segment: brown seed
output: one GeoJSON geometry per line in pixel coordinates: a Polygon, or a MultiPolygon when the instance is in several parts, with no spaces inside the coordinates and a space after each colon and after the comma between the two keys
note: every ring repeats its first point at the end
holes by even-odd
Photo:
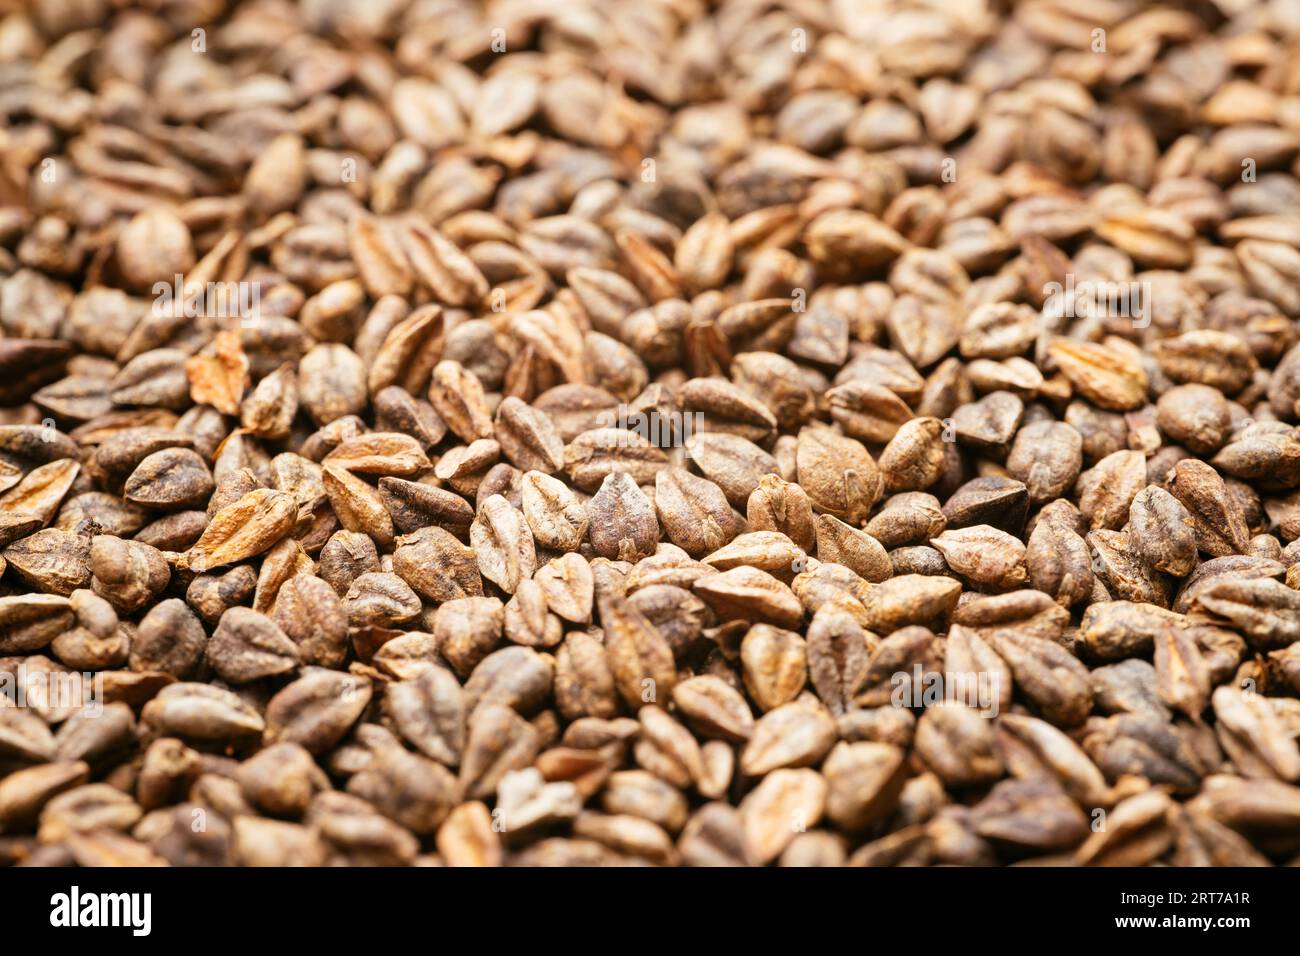
{"type": "Polygon", "coordinates": [[[1092,343],[1058,339],[1051,345],[1050,354],[1072,385],[1088,400],[1103,409],[1126,410],[1139,407],[1144,402],[1148,383],[1146,372],[1126,354],[1115,348],[1092,343]]]}
{"type": "Polygon", "coordinates": [[[337,343],[322,343],[315,346],[304,355],[299,364],[299,401],[302,407],[318,425],[326,425],[362,411],[368,402],[365,365],[359,356],[348,347],[337,343]]]}
{"type": "Polygon", "coordinates": [[[1093,552],[1096,581],[1105,587],[1107,593],[1118,598],[1163,606],[1169,604],[1169,587],[1167,581],[1140,558],[1133,547],[1130,536],[1126,533],[1103,530],[1089,532],[1085,539],[1093,552]]]}
{"type": "Polygon", "coordinates": [[[267,488],[250,492],[216,514],[198,542],[187,553],[187,564],[191,570],[202,571],[243,560],[266,551],[289,533],[297,519],[297,508],[291,496],[267,488]]]}
{"type": "Polygon", "coordinates": [[[174,598],[163,601],[151,608],[141,621],[131,642],[130,667],[137,671],[154,671],[168,673],[182,680],[189,678],[202,659],[208,638],[198,618],[183,601],[174,598]]]}
{"type": "Polygon", "coordinates": [[[1088,819],[1076,803],[1067,796],[1054,781],[1039,779],[1001,781],[976,807],[972,815],[976,833],[983,838],[1010,846],[1042,851],[1062,850],[1076,845],[1088,835],[1088,819]]]}
{"type": "Polygon", "coordinates": [[[1007,460],[1008,473],[1025,484],[1033,505],[1045,504],[1066,494],[1078,478],[1083,463],[1082,439],[1077,430],[1066,423],[1042,421],[1025,425],[1017,434],[1007,460]]]}
{"type": "Polygon", "coordinates": [[[869,659],[879,639],[864,628],[846,601],[830,601],[819,608],[809,624],[807,636],[808,668],[813,685],[822,701],[833,714],[840,715],[853,708],[853,700],[866,676],[869,659]]]}
{"type": "Polygon", "coordinates": [[[580,434],[565,447],[564,466],[573,482],[580,490],[591,492],[597,490],[608,475],[614,472],[625,472],[638,484],[649,483],[660,468],[668,462],[665,453],[637,433],[616,428],[600,428],[580,434]]]}
{"type": "Polygon", "coordinates": [[[266,709],[265,738],[267,742],[284,741],[298,743],[315,755],[323,753],[336,745],[357,721],[370,702],[372,691],[369,679],[321,668],[305,668],[299,678],[282,689],[268,702],[266,709]]]}
{"type": "Polygon", "coordinates": [[[816,825],[825,810],[827,789],[826,779],[811,769],[780,769],[769,774],[741,803],[739,811],[746,842],[757,863],[766,863],[776,858],[796,834],[816,825]]]}
{"type": "Polygon", "coordinates": [[[807,645],[798,634],[765,624],[757,624],[749,629],[741,644],[742,673],[746,689],[761,709],[768,711],[795,699],[803,689],[807,680],[807,645]]]}
{"type": "Polygon", "coordinates": [[[414,679],[390,684],[384,694],[384,712],[401,736],[423,754],[453,768],[459,764],[465,740],[466,715],[460,685],[449,671],[435,665],[423,669],[414,679]]]}
{"type": "Polygon", "coordinates": [[[876,634],[890,634],[906,625],[931,623],[946,618],[955,606],[961,591],[961,584],[951,578],[914,575],[901,575],[883,582],[867,591],[862,602],[867,612],[867,627],[876,634]]]}
{"type": "Polygon", "coordinates": [[[849,436],[868,442],[885,442],[891,440],[898,429],[912,419],[912,412],[901,398],[886,386],[865,381],[848,381],[826,392],[825,397],[833,420],[839,424],[849,436]]]}
{"type": "Polygon", "coordinates": [[[1297,593],[1282,583],[1267,578],[1247,579],[1226,575],[1211,582],[1197,594],[1191,605],[1191,611],[1205,613],[1214,620],[1227,622],[1243,634],[1248,642],[1259,648],[1270,649],[1286,646],[1294,642],[1300,632],[1300,601],[1296,600],[1297,593]]]}
{"type": "Polygon", "coordinates": [[[206,504],[214,489],[214,482],[205,462],[196,452],[181,447],[157,452],[145,458],[126,481],[124,495],[130,501],[148,507],[165,509],[202,506],[206,504]]]}
{"type": "MultiPolygon", "coordinates": [[[[241,399],[246,388],[249,364],[238,335],[231,331],[217,334],[209,348],[185,362],[184,370],[189,382],[189,393],[196,404],[210,404],[224,414],[233,415],[238,413],[241,399]]],[[[134,389],[139,390],[141,386],[137,384],[134,389]]]]}
{"type": "Polygon", "coordinates": [[[499,704],[513,708],[526,715],[537,710],[550,692],[553,678],[553,666],[550,659],[525,647],[507,647],[490,654],[476,666],[465,685],[466,703],[471,711],[481,704],[499,704]]]}
{"type": "Polygon", "coordinates": [[[64,459],[39,466],[27,474],[17,485],[0,495],[0,512],[34,516],[47,524],[54,516],[61,502],[73,485],[80,471],[79,463],[70,459],[64,459]]]}
{"type": "Polygon", "coordinates": [[[843,437],[825,428],[805,428],[800,432],[796,454],[799,483],[807,493],[814,506],[856,525],[863,523],[882,493],[883,481],[878,468],[865,447],[855,440],[843,437]]]}
{"type": "Polygon", "coordinates": [[[865,531],[887,548],[922,542],[943,532],[946,526],[946,519],[937,499],[926,493],[912,492],[893,496],[885,501],[884,505],[866,526],[865,531]]]}
{"type": "Polygon", "coordinates": [[[430,463],[416,439],[400,433],[373,432],[369,434],[348,439],[336,446],[321,462],[325,466],[360,474],[399,477],[412,477],[429,468],[430,463]]]}
{"type": "Polygon", "coordinates": [[[435,410],[452,432],[466,442],[492,437],[494,431],[492,419],[485,399],[482,386],[478,379],[455,361],[442,361],[433,368],[429,399],[435,410]]]}
{"type": "Polygon", "coordinates": [[[257,711],[231,691],[204,684],[190,683],[177,683],[164,688],[146,705],[141,715],[143,720],[162,733],[189,739],[205,741],[229,741],[250,735],[260,735],[265,724],[257,711]]]}
{"type": "Polygon", "coordinates": [[[122,613],[130,614],[150,603],[166,587],[171,575],[170,568],[161,553],[151,546],[135,541],[128,541],[109,535],[98,535],[93,539],[90,551],[90,562],[92,573],[91,586],[95,593],[108,600],[122,613]]]}
{"type": "Polygon", "coordinates": [[[0,753],[23,761],[46,762],[54,758],[56,751],[56,740],[43,719],[27,710],[14,707],[0,708],[0,753]]]}
{"type": "Polygon", "coordinates": [[[437,833],[437,845],[439,852],[450,866],[461,867],[488,867],[500,865],[502,854],[498,837],[493,828],[493,821],[486,805],[478,802],[467,802],[455,807],[447,816],[437,833]]]}
{"type": "Polygon", "coordinates": [[[613,717],[618,711],[618,697],[610,664],[601,643],[586,633],[575,631],[567,635],[556,655],[555,689],[557,705],[566,718],[575,719],[583,716],[600,717],[613,717]]]}
{"type": "Polygon", "coordinates": [[[529,647],[549,648],[558,645],[562,638],[563,626],[559,618],[549,611],[546,596],[536,579],[522,581],[505,608],[504,624],[505,636],[509,641],[529,647]]]}
{"type": "Polygon", "coordinates": [[[508,459],[522,470],[552,474],[560,470],[564,462],[564,447],[562,439],[547,415],[512,396],[503,400],[496,413],[495,436],[508,459]]]}
{"type": "Polygon", "coordinates": [[[378,484],[378,495],[391,517],[395,533],[403,535],[412,533],[432,524],[444,527],[461,537],[467,537],[474,515],[473,507],[460,496],[431,485],[395,477],[380,477],[378,484]]]}
{"type": "MultiPolygon", "coordinates": [[[[381,813],[417,834],[432,834],[449,811],[458,788],[450,772],[434,762],[406,751],[391,735],[367,732],[361,742],[372,751],[372,758],[367,767],[348,781],[348,792],[367,800],[381,813]]],[[[380,728],[367,725],[366,730],[380,728]]]]}
{"type": "Polygon", "coordinates": [[[598,555],[616,560],[633,561],[653,553],[659,541],[660,530],[654,506],[627,472],[616,471],[606,477],[586,508],[588,529],[592,547],[598,555]]]}
{"type": "Polygon", "coordinates": [[[593,605],[594,589],[594,580],[588,561],[577,554],[569,553],[552,560],[538,570],[534,577],[545,597],[546,606],[561,618],[574,623],[585,624],[590,620],[593,605]]]}
{"type": "Polygon", "coordinates": [[[627,706],[635,710],[670,693],[677,679],[671,648],[659,630],[624,599],[610,595],[598,600],[600,620],[605,634],[605,646],[609,669],[617,689],[627,706]]]}
{"type": "Polygon", "coordinates": [[[521,580],[531,577],[536,568],[536,557],[532,533],[522,514],[500,495],[492,495],[480,506],[478,516],[471,526],[470,535],[481,574],[508,593],[514,593],[521,580]]]}
{"type": "Polygon", "coordinates": [[[992,722],[975,710],[960,703],[943,702],[926,707],[917,725],[915,743],[917,754],[946,784],[956,787],[970,786],[996,779],[1003,773],[1003,762],[992,722]]]}
{"type": "Polygon", "coordinates": [[[1087,668],[1060,646],[1047,640],[1020,635],[1013,631],[1002,631],[990,636],[993,648],[1011,669],[1016,686],[1031,701],[1046,720],[1061,727],[1074,727],[1085,717],[1092,704],[1093,693],[1088,681],[1087,668]]]}
{"type": "Polygon", "coordinates": [[[206,623],[215,625],[226,609],[252,599],[257,581],[256,573],[246,565],[240,565],[222,574],[201,574],[195,577],[186,591],[186,601],[206,623]]]}
{"type": "Polygon", "coordinates": [[[235,684],[247,683],[263,677],[286,673],[294,669],[301,660],[296,645],[266,616],[246,608],[236,607],[225,612],[206,649],[206,659],[224,679],[235,684]]]}
{"type": "Polygon", "coordinates": [[[824,763],[823,770],[828,785],[826,815],[839,827],[852,831],[861,830],[888,816],[896,807],[904,781],[904,752],[890,744],[869,742],[842,743],[835,746],[824,763]]]}
{"type": "Polygon", "coordinates": [[[60,761],[32,767],[10,774],[0,785],[0,821],[13,828],[24,827],[35,821],[44,805],[61,793],[85,784],[89,776],[89,766],[83,761],[60,761]]]}
{"type": "Polygon", "coordinates": [[[348,616],[338,595],[325,581],[308,574],[300,574],[289,579],[279,588],[271,618],[298,647],[304,663],[330,667],[340,666],[346,658],[348,616]]]}
{"type": "Polygon", "coordinates": [[[803,608],[788,586],[769,574],[756,568],[739,566],[712,576],[705,577],[696,582],[695,591],[722,620],[742,620],[754,623],[769,623],[779,627],[797,627],[803,620],[803,608]]]}
{"type": "Polygon", "coordinates": [[[1243,693],[1235,688],[1224,686],[1215,690],[1212,701],[1216,718],[1216,734],[1223,749],[1246,777],[1276,779],[1292,782],[1300,778],[1300,750],[1265,699],[1257,695],[1243,693]]]}
{"type": "Polygon", "coordinates": [[[1264,490],[1288,490],[1300,483],[1300,442],[1291,428],[1280,423],[1260,423],[1249,427],[1236,436],[1211,459],[1211,464],[1216,468],[1236,478],[1251,482],[1264,490]]]}
{"type": "Polygon", "coordinates": [[[504,606],[498,598],[477,596],[449,600],[439,608],[433,628],[433,636],[441,654],[462,677],[467,677],[485,657],[499,646],[502,634],[504,606]]]}
{"type": "Polygon", "coordinates": [[[416,398],[400,386],[389,385],[379,391],[374,397],[376,420],[379,430],[405,433],[414,437],[425,450],[439,443],[446,434],[446,427],[428,402],[416,398]]]}
{"type": "Polygon", "coordinates": [[[944,424],[935,418],[914,418],[901,426],[881,453],[879,464],[887,492],[924,490],[936,482],[942,474],[946,463],[945,445],[942,439],[944,424]]]}
{"type": "Polygon", "coordinates": [[[712,482],[693,475],[681,469],[666,469],[656,474],[654,506],[666,536],[693,557],[700,557],[725,545],[741,528],[741,524],[720,488],[712,482]]]}
{"type": "Polygon", "coordinates": [[[819,515],[816,522],[817,554],[820,561],[844,565],[869,582],[877,583],[893,575],[890,559],[883,546],[869,534],[848,525],[831,515],[819,515]]]}
{"type": "Polygon", "coordinates": [[[89,537],[51,528],[47,528],[16,541],[3,550],[4,559],[18,576],[42,591],[66,596],[89,584],[91,575],[90,558],[90,541],[89,537]]]}
{"type": "Polygon", "coordinates": [[[394,532],[392,519],[379,493],[368,483],[336,465],[328,464],[322,468],[323,484],[331,505],[340,523],[346,530],[368,535],[381,545],[388,546],[394,541],[394,532]]]}
{"type": "Polygon", "coordinates": [[[1229,433],[1231,418],[1228,403],[1218,389],[1199,384],[1187,384],[1172,388],[1160,396],[1157,406],[1157,423],[1161,431],[1172,440],[1198,455],[1209,455],[1222,446],[1229,433]]]}
{"type": "Polygon", "coordinates": [[[392,628],[413,622],[420,614],[422,607],[419,597],[399,575],[382,572],[373,572],[361,575],[353,581],[348,591],[343,597],[343,607],[350,627],[358,629],[371,628],[392,628]]]}
{"type": "Polygon", "coordinates": [[[700,217],[683,235],[677,246],[675,264],[678,272],[686,286],[694,293],[718,287],[731,270],[734,248],[728,221],[724,215],[714,212],[700,217]]]}
{"type": "Polygon", "coordinates": [[[751,776],[760,776],[781,768],[805,766],[817,764],[833,745],[835,738],[835,723],[829,712],[814,702],[797,700],[768,711],[756,723],[752,734],[741,755],[741,770],[751,776]]]}
{"type": "Polygon", "coordinates": [[[811,506],[807,496],[801,486],[788,482],[776,475],[764,475],[759,481],[758,486],[750,495],[746,504],[746,517],[750,529],[775,531],[784,534],[795,544],[806,551],[814,545],[815,529],[811,506]]]}
{"type": "Polygon", "coordinates": [[[1201,461],[1190,459],[1178,462],[1166,482],[1169,491],[1187,511],[1194,525],[1198,549],[1215,557],[1245,552],[1248,541],[1248,534],[1240,508],[1229,496],[1223,480],[1212,467],[1201,461]]]}
{"type": "Polygon", "coordinates": [[[1132,501],[1146,484],[1146,465],[1144,455],[1135,451],[1118,451],[1103,458],[1097,465],[1080,476],[1078,484],[1080,513],[1092,528],[1118,530],[1128,519],[1132,501]]]}
{"type": "Polygon", "coordinates": [[[673,701],[689,723],[704,735],[742,743],[752,735],[754,724],[753,715],[743,697],[738,691],[719,678],[703,675],[678,683],[673,690],[673,701]]]}
{"type": "Polygon", "coordinates": [[[954,411],[951,421],[953,435],[963,444],[980,449],[1001,449],[1011,442],[1022,421],[1024,406],[1022,399],[1007,391],[995,391],[975,402],[962,405],[954,411]]]}
{"type": "Polygon", "coordinates": [[[1209,688],[1209,673],[1201,653],[1192,635],[1188,632],[1167,626],[1156,635],[1154,656],[1158,692],[1162,701],[1171,708],[1182,711],[1195,721],[1206,706],[1209,688]]]}
{"type": "Polygon", "coordinates": [[[587,510],[572,491],[559,480],[539,472],[527,472],[523,478],[521,496],[523,512],[537,542],[545,548],[561,551],[575,551],[586,537],[589,521],[587,510]]]}
{"type": "Polygon", "coordinates": [[[951,529],[931,540],[931,544],[942,553],[949,567],[978,586],[991,589],[1005,590],[1027,582],[1028,578],[1025,562],[1025,547],[1022,542],[1007,533],[986,525],[978,525],[966,528],[951,529]]]}
{"type": "Polygon", "coordinates": [[[1130,508],[1129,525],[1130,546],[1135,553],[1155,569],[1179,577],[1187,576],[1196,564],[1197,542],[1194,523],[1184,507],[1168,491],[1151,484],[1135,497],[1130,508]]]}
{"type": "Polygon", "coordinates": [[[1025,559],[1030,584],[1036,589],[1050,595],[1065,608],[1073,607],[1092,595],[1094,576],[1090,551],[1083,538],[1062,523],[1041,517],[1028,540],[1025,559]]]}
{"type": "Polygon", "coordinates": [[[440,602],[482,594],[483,586],[474,550],[458,540],[449,532],[441,528],[429,526],[398,539],[392,558],[393,570],[421,596],[431,601],[440,602]]]}

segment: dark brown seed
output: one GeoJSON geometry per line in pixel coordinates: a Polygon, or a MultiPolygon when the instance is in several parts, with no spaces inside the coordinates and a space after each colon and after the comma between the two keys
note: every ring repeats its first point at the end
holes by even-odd
{"type": "Polygon", "coordinates": [[[617,471],[608,475],[587,506],[587,524],[592,547],[598,555],[617,560],[634,562],[653,553],[658,544],[660,531],[654,505],[638,487],[632,477],[626,472],[617,471]]]}
{"type": "Polygon", "coordinates": [[[313,754],[321,754],[335,746],[349,731],[370,703],[373,687],[368,679],[322,668],[304,668],[300,677],[280,690],[267,704],[265,718],[265,738],[267,742],[284,741],[300,744],[313,754]]]}
{"type": "Polygon", "coordinates": [[[627,706],[634,710],[660,699],[667,699],[676,681],[676,673],[670,645],[656,627],[624,599],[611,595],[598,600],[601,625],[604,629],[606,655],[615,686],[627,706]]]}
{"type": "Polygon", "coordinates": [[[348,616],[343,603],[336,592],[325,581],[310,575],[300,574],[292,577],[281,586],[275,600],[272,619],[297,646],[303,663],[328,667],[340,667],[346,659],[348,616]]]}
{"type": "Polygon", "coordinates": [[[223,679],[236,684],[243,684],[263,677],[287,673],[298,665],[300,657],[297,647],[268,617],[246,608],[235,607],[225,612],[206,649],[206,659],[223,679]]]}
{"type": "Polygon", "coordinates": [[[1020,481],[1000,476],[974,478],[957,489],[943,506],[942,511],[947,527],[952,529],[984,525],[1018,536],[1023,531],[1029,500],[1027,489],[1020,481]]]}
{"type": "Polygon", "coordinates": [[[378,484],[379,497],[391,517],[395,532],[400,535],[409,534],[429,525],[444,527],[460,536],[467,537],[474,515],[473,507],[460,496],[432,485],[390,476],[380,477],[378,484]]]}
{"type": "Polygon", "coordinates": [[[1019,429],[1007,460],[1008,473],[1025,484],[1032,504],[1041,505],[1065,495],[1074,484],[1082,467],[1082,439],[1076,429],[1066,423],[1045,421],[1031,423],[1019,429]]]}
{"type": "Polygon", "coordinates": [[[429,526],[398,539],[392,557],[393,571],[421,596],[430,601],[440,602],[482,594],[483,586],[474,551],[449,532],[436,526],[429,526]]]}
{"type": "Polygon", "coordinates": [[[866,676],[868,662],[878,643],[878,638],[866,630],[846,603],[831,601],[819,608],[809,624],[807,642],[808,667],[812,683],[823,703],[837,716],[853,708],[853,700],[866,676]]]}
{"type": "Polygon", "coordinates": [[[430,665],[412,680],[392,683],[384,693],[384,712],[399,734],[423,754],[453,768],[459,764],[465,741],[465,725],[466,717],[460,684],[446,669],[430,665]]]}
{"type": "Polygon", "coordinates": [[[1195,525],[1185,508],[1168,491],[1151,484],[1135,497],[1130,507],[1129,524],[1130,547],[1135,554],[1156,570],[1180,577],[1188,575],[1196,564],[1197,543],[1195,525]]]}
{"type": "Polygon", "coordinates": [[[1194,523],[1198,549],[1214,557],[1218,557],[1245,552],[1249,536],[1239,505],[1229,496],[1223,480],[1211,466],[1198,460],[1189,459],[1180,462],[1175,466],[1166,483],[1169,491],[1184,507],[1194,523]]]}
{"type": "Polygon", "coordinates": [[[742,523],[730,506],[722,490],[712,482],[693,475],[681,469],[666,469],[656,474],[654,506],[666,536],[693,557],[700,557],[723,546],[742,529],[742,523]]]}
{"type": "Polygon", "coordinates": [[[181,680],[188,679],[202,660],[208,638],[199,619],[182,600],[172,598],[161,602],[153,607],[142,619],[131,642],[130,665],[133,670],[162,672],[170,674],[181,680]]]}

